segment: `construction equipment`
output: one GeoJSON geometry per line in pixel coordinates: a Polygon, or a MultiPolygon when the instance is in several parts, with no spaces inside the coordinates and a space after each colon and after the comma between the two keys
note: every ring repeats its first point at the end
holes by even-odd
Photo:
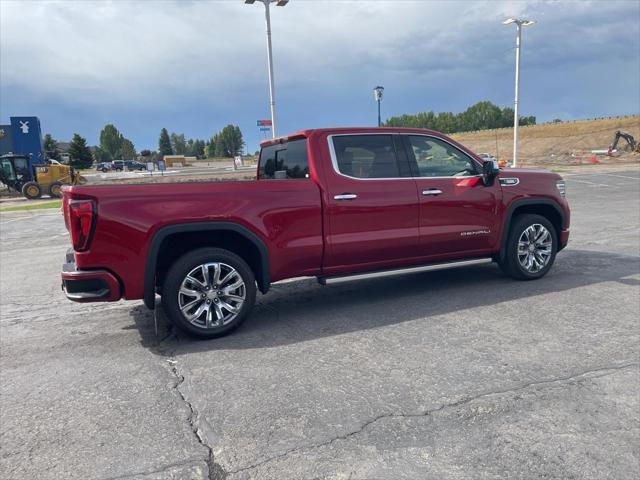
{"type": "Polygon", "coordinates": [[[613,141],[608,150],[608,155],[611,155],[612,152],[616,150],[618,144],[621,138],[627,142],[627,146],[626,150],[636,153],[640,153],[640,146],[631,134],[619,130],[615,132],[613,141]]]}
{"type": "Polygon", "coordinates": [[[20,192],[28,199],[36,199],[41,197],[44,192],[53,198],[61,198],[60,189],[62,185],[73,185],[85,183],[86,179],[69,166],[61,164],[55,161],[50,161],[45,164],[37,164],[29,165],[29,156],[9,154],[0,156],[0,182],[4,183],[10,189],[20,192]]]}

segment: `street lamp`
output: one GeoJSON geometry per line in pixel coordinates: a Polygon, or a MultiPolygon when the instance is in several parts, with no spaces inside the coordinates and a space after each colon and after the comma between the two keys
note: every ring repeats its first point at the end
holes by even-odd
{"type": "Polygon", "coordinates": [[[374,97],[377,103],[378,109],[378,127],[382,126],[381,125],[381,115],[380,104],[383,97],[384,89],[384,87],[380,86],[376,86],[374,89],[374,97]]]}
{"type": "MultiPolygon", "coordinates": [[[[270,101],[272,138],[276,138],[275,100],[275,94],[272,51],[270,12],[270,4],[275,2],[276,6],[283,7],[287,4],[289,0],[257,0],[264,4],[265,8],[267,42],[268,64],[269,86],[270,101]]],[[[256,0],[244,0],[245,4],[254,4],[256,0]]]]}
{"type": "Polygon", "coordinates": [[[536,22],[532,20],[510,18],[502,22],[505,25],[515,23],[517,28],[516,39],[516,60],[515,83],[514,112],[514,130],[513,153],[513,165],[514,169],[517,165],[518,141],[518,133],[519,115],[518,111],[519,97],[520,58],[521,32],[523,26],[528,26],[532,25],[536,22]]]}

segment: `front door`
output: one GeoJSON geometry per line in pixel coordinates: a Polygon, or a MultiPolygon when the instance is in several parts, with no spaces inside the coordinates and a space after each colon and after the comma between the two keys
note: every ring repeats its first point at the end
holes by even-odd
{"type": "Polygon", "coordinates": [[[458,258],[485,254],[489,252],[496,243],[499,232],[499,218],[497,210],[502,194],[498,180],[486,187],[480,174],[480,165],[466,153],[445,139],[435,136],[414,134],[416,135],[403,135],[404,144],[414,171],[420,201],[420,253],[426,256],[435,256],[441,258],[458,258]]]}
{"type": "Polygon", "coordinates": [[[399,136],[388,134],[356,134],[352,135],[332,135],[327,138],[332,166],[327,173],[327,210],[325,214],[325,225],[329,226],[325,232],[326,246],[324,268],[326,274],[337,273],[343,270],[365,269],[390,266],[417,256],[419,244],[419,203],[415,182],[411,175],[409,164],[399,136]]]}

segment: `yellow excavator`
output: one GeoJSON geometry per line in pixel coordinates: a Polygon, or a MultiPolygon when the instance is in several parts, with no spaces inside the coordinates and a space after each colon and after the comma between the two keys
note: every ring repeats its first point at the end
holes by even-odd
{"type": "Polygon", "coordinates": [[[28,157],[24,155],[7,154],[0,157],[0,182],[4,183],[8,188],[20,192],[28,199],[36,199],[46,194],[53,198],[61,198],[61,185],[73,185],[85,183],[86,179],[69,166],[60,163],[54,160],[50,160],[45,164],[35,164],[30,167],[28,157]]]}
{"type": "Polygon", "coordinates": [[[640,144],[636,142],[633,136],[628,133],[619,130],[615,132],[613,141],[608,150],[609,155],[616,150],[620,139],[624,139],[627,143],[625,150],[634,153],[640,153],[640,144]]]}

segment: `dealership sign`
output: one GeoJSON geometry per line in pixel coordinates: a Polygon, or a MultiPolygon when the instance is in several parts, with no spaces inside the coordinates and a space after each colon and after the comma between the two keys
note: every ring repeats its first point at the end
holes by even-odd
{"type": "Polygon", "coordinates": [[[257,126],[260,127],[271,127],[272,125],[272,121],[270,120],[257,120],[257,126]]]}

